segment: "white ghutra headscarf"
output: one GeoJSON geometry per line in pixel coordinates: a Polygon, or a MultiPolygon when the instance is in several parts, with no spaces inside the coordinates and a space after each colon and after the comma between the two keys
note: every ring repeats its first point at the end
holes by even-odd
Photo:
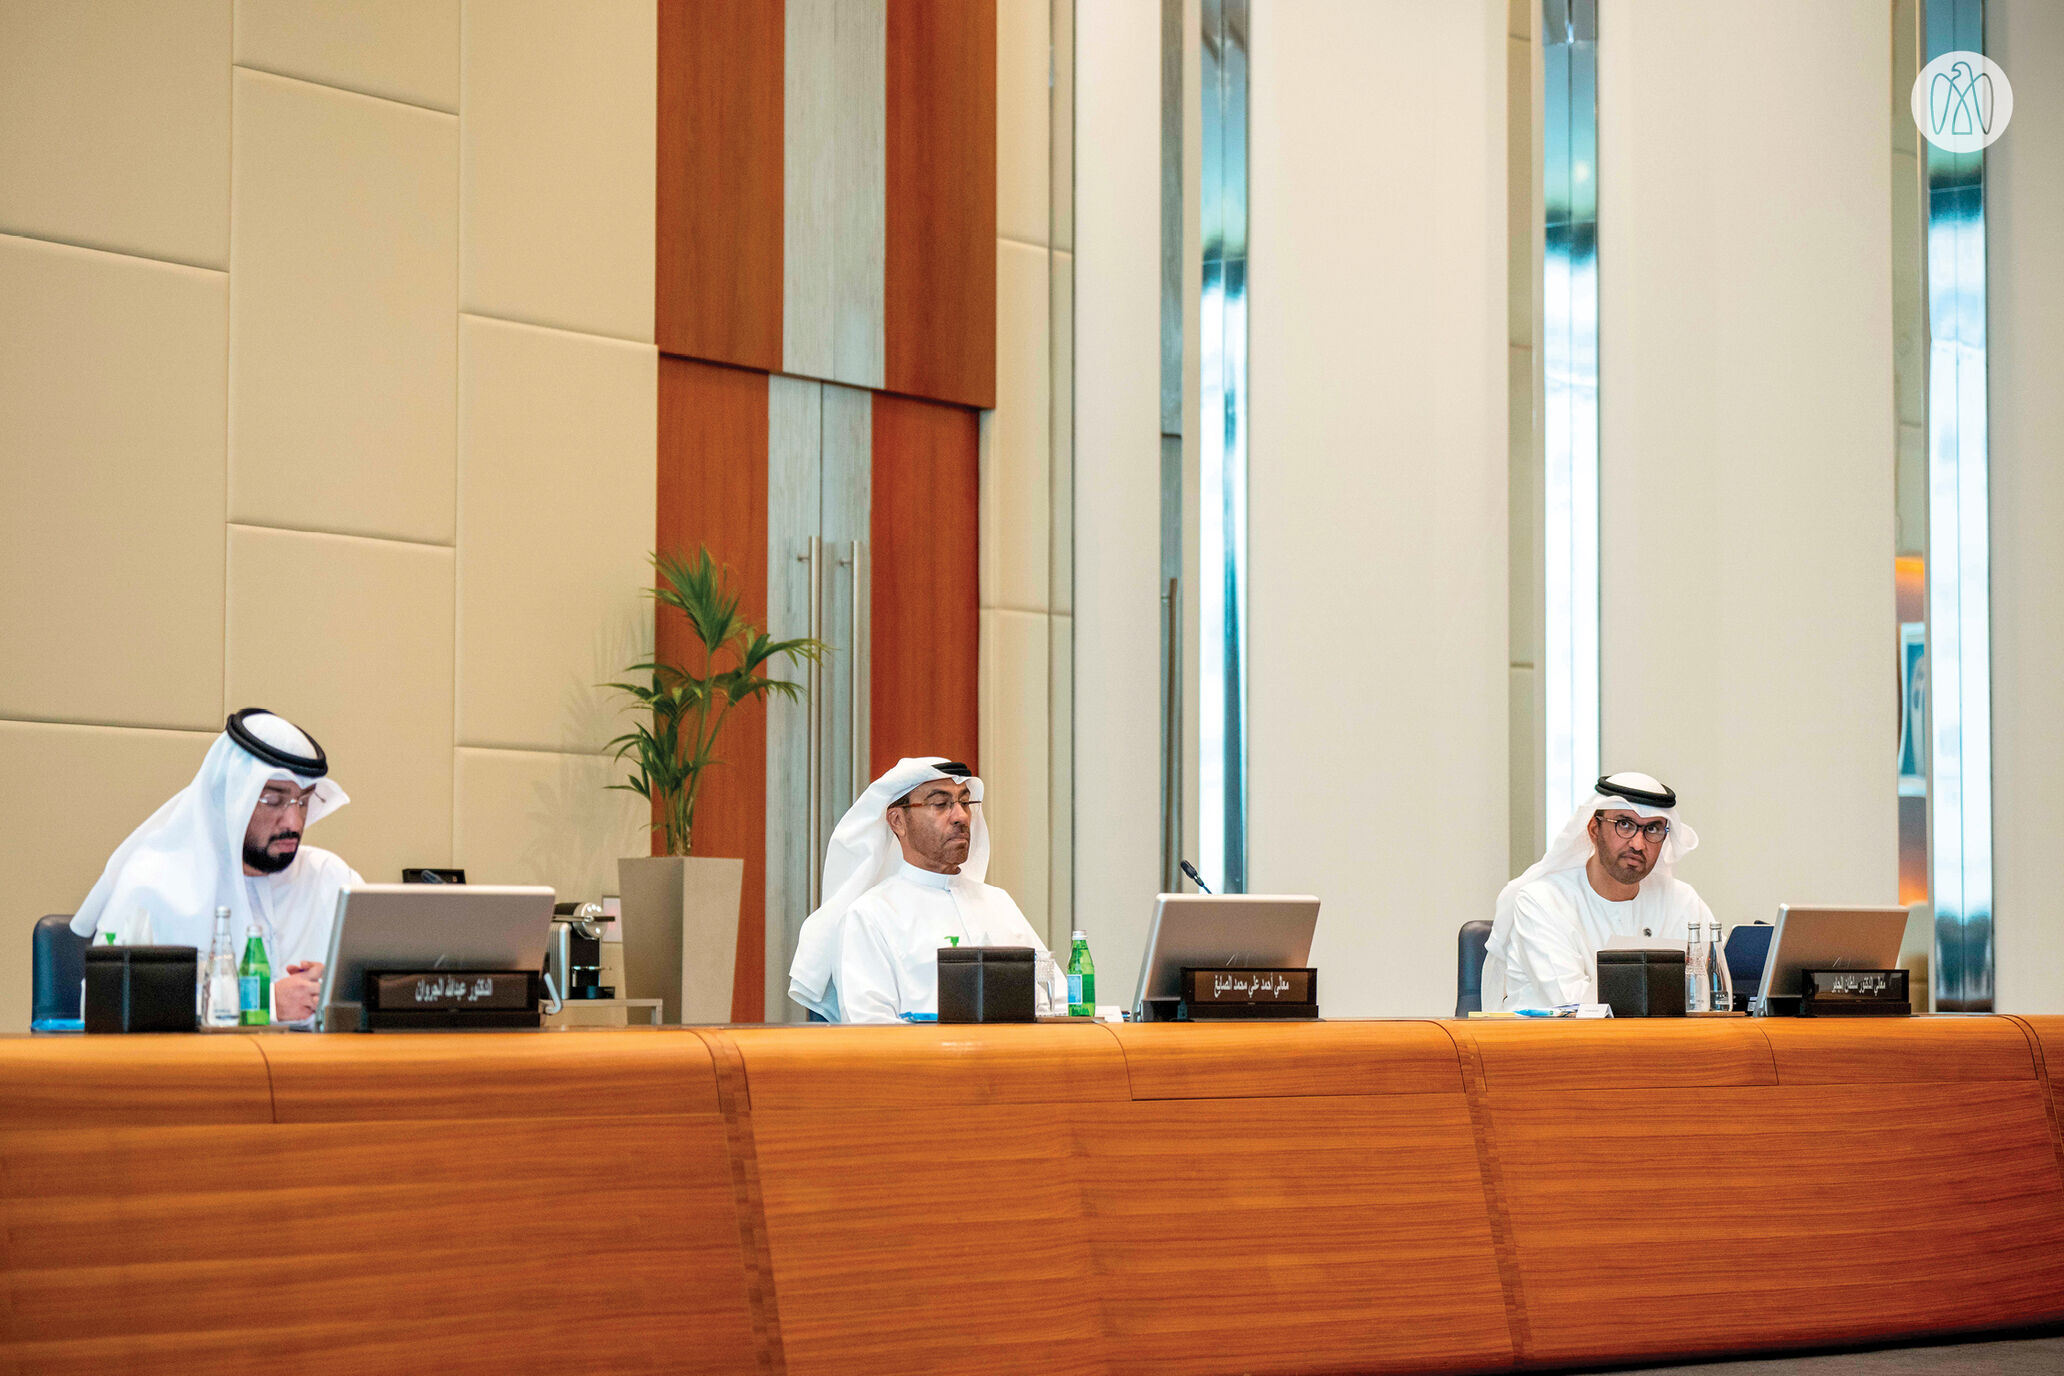
{"type": "MultiPolygon", "coordinates": [[[[259,797],[268,783],[280,781],[314,789],[303,825],[304,847],[307,827],[349,802],[348,794],[328,775],[328,761],[312,738],[281,717],[257,708],[234,713],[209,749],[194,780],[162,806],[118,847],[71,922],[74,933],[90,937],[98,929],[122,932],[125,943],[184,932],[209,932],[218,906],[232,909],[233,934],[240,938],[252,918],[242,868],[245,836],[259,797]]],[[[292,874],[304,857],[300,854],[283,874],[292,874]]]]}
{"type": "MultiPolygon", "coordinates": [[[[944,757],[903,758],[861,794],[834,829],[824,862],[821,905],[803,924],[791,969],[790,998],[830,1021],[840,1021],[838,997],[833,978],[838,959],[842,926],[848,909],[860,897],[888,877],[903,853],[887,821],[887,808],[923,784],[936,779],[960,779],[968,785],[971,800],[979,803],[984,795],[981,780],[953,763],[944,757]]],[[[956,876],[981,884],[986,874],[990,845],[985,819],[978,808],[971,818],[969,855],[956,876]]]]}
{"type": "Polygon", "coordinates": [[[1481,978],[1482,1005],[1486,1010],[1502,1007],[1506,991],[1505,971],[1518,891],[1542,877],[1585,868],[1594,851],[1587,827],[1596,811],[1631,811],[1640,816],[1666,819],[1672,824],[1656,866],[1642,883],[1670,883],[1675,866],[1698,845],[1697,832],[1677,818],[1675,792],[1650,775],[1626,771],[1599,778],[1592,794],[1571,813],[1542,858],[1505,886],[1498,895],[1481,978]]]}

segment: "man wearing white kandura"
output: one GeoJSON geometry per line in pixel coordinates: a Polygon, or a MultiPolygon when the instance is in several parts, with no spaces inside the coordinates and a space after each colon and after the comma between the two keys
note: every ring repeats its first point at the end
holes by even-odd
{"type": "Polygon", "coordinates": [[[192,945],[204,958],[210,948],[217,907],[231,909],[232,939],[240,949],[248,927],[257,926],[276,978],[271,1005],[280,1021],[299,1021],[313,1015],[339,891],[364,881],[347,863],[329,851],[301,844],[304,830],[350,800],[328,773],[328,761],[319,744],[293,724],[263,709],[247,708],[231,715],[188,786],[163,805],[121,844],[73,918],[72,929],[80,935],[110,934],[124,944],[192,945]]]}
{"type": "Polygon", "coordinates": [[[818,1016],[833,1022],[895,1022],[904,1015],[937,1013],[937,950],[945,945],[1033,947],[1037,967],[1048,974],[1035,1000],[1041,1012],[1065,1002],[1065,983],[1044,944],[1006,891],[984,883],[990,839],[980,810],[983,783],[963,764],[936,757],[903,759],[861,794],[834,831],[825,861],[822,906],[804,923],[791,971],[790,997],[818,1016]]]}
{"type": "Polygon", "coordinates": [[[1482,1007],[1489,1012],[1595,1002],[1596,953],[1614,936],[1652,937],[1659,945],[1684,946],[1691,922],[1713,923],[1712,912],[1690,885],[1674,877],[1674,869],[1699,843],[1695,832],[1677,817],[1675,792],[1645,773],[1619,773],[1599,778],[1594,793],[1574,811],[1542,859],[1505,887],[1499,895],[1482,974],[1482,1007]]]}

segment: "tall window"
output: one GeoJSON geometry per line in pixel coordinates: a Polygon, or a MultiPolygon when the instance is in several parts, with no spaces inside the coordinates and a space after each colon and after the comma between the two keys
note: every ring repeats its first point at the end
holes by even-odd
{"type": "Polygon", "coordinates": [[[1599,353],[1597,192],[1597,0],[1546,0],[1543,7],[1545,244],[1543,269],[1544,501],[1544,669],[1542,695],[1545,730],[1544,843],[1588,792],[1599,771],[1599,353]]]}
{"type": "MultiPolygon", "coordinates": [[[[1924,140],[1918,146],[1925,160],[1925,284],[1928,331],[1926,637],[1930,878],[1936,925],[1936,1007],[1947,1010],[1990,1011],[1993,1000],[1991,752],[1985,152],[1951,153],[1924,140]]],[[[1926,0],[1924,64],[1947,52],[1984,52],[1984,0],[1926,0]]]]}

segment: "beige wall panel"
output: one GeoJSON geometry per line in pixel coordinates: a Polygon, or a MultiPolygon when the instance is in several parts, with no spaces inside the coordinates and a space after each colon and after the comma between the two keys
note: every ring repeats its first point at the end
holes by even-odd
{"type": "Polygon", "coordinates": [[[466,869],[469,883],[550,884],[563,900],[587,899],[618,892],[616,860],[649,852],[649,811],[638,796],[607,787],[624,776],[619,766],[606,756],[461,748],[456,751],[455,819],[453,829],[453,863],[466,869]]]}
{"type": "Polygon", "coordinates": [[[1757,0],[1729,7],[1620,5],[1604,9],[1599,52],[1602,266],[1601,667],[1603,768],[1649,770],[1675,787],[1704,844],[1681,869],[1724,923],[1773,918],[1778,903],[1884,903],[1896,901],[1896,737],[1890,189],[1885,100],[1891,56],[1883,0],[1806,5],[1757,0]]]}
{"type": "Polygon", "coordinates": [[[217,269],[228,265],[231,0],[0,0],[0,230],[217,269]]]}
{"type": "Polygon", "coordinates": [[[1250,890],[1320,894],[1324,902],[1312,958],[1328,975],[1328,1015],[1426,1015],[1452,1010],[1457,924],[1488,913],[1509,868],[1508,662],[1505,547],[1507,466],[1506,15],[1503,3],[1425,5],[1411,0],[1257,0],[1252,19],[1250,593],[1250,890]],[[1442,109],[1438,131],[1388,144],[1383,178],[1331,176],[1304,153],[1349,129],[1382,127],[1398,110],[1442,109]],[[1432,217],[1393,214],[1396,186],[1440,212],[1432,217]]]}
{"type": "Polygon", "coordinates": [[[983,806],[993,845],[987,881],[1009,892],[1037,931],[1048,931],[1051,837],[1049,809],[1049,618],[1042,614],[986,609],[981,612],[981,772],[985,790],[983,806]]]}
{"type": "Polygon", "coordinates": [[[230,368],[230,516],[233,521],[441,543],[452,541],[456,372],[457,120],[443,114],[269,75],[238,71],[235,80],[236,233],[232,256],[230,368]]]}
{"type": "Polygon", "coordinates": [[[552,0],[465,5],[463,37],[464,95],[461,172],[464,234],[461,269],[465,311],[650,343],[653,339],[657,28],[655,0],[619,0],[571,5],[552,0]]]}
{"type": "Polygon", "coordinates": [[[987,427],[981,497],[981,597],[983,605],[1043,612],[1049,601],[1052,454],[1050,296],[1047,251],[1002,239],[998,246],[997,325],[997,405],[984,419],[987,427]]]}
{"type": "Polygon", "coordinates": [[[0,510],[0,716],[207,729],[220,725],[221,692],[226,278],[219,273],[0,235],[0,510]]]}
{"type": "Polygon", "coordinates": [[[453,113],[459,109],[459,0],[277,0],[236,0],[235,59],[239,65],[453,113]]]}
{"type": "Polygon", "coordinates": [[[9,900],[0,921],[0,947],[10,953],[0,985],[0,1034],[26,1031],[31,1003],[30,934],[38,916],[74,911],[101,873],[115,847],[196,774],[214,734],[0,721],[0,778],[11,782],[0,794],[0,875],[5,875],[9,900]]]}
{"type": "Polygon", "coordinates": [[[653,630],[649,554],[655,527],[657,354],[651,346],[467,317],[461,323],[460,453],[458,571],[457,740],[470,745],[597,752],[625,727],[618,695],[599,686],[650,655],[653,630]]]}
{"type": "Polygon", "coordinates": [[[1053,170],[1050,150],[1052,26],[1051,0],[997,0],[997,232],[1002,238],[1043,247],[1050,243],[1050,184],[1053,170]]]}
{"type": "Polygon", "coordinates": [[[1051,122],[1049,140],[1051,155],[1050,197],[1050,243],[1057,250],[1072,250],[1074,217],[1075,71],[1074,0],[1052,0],[1053,88],[1050,97],[1051,122]]]}
{"type": "MultiPolygon", "coordinates": [[[[1159,683],[1160,251],[1160,7],[1148,4],[1085,4],[1077,14],[1076,337],[1075,367],[1076,447],[1097,461],[1075,466],[1075,777],[1158,779],[1159,683]]],[[[1099,816],[1076,830],[1074,924],[1085,929],[1109,987],[1131,991],[1160,874],[1158,810],[1149,804],[1099,816]]]]}
{"type": "Polygon", "coordinates": [[[322,743],[352,804],[311,834],[311,841],[340,854],[370,881],[397,882],[401,866],[446,864],[452,850],[453,551],[389,541],[231,526],[229,534],[226,685],[235,706],[267,706],[303,726],[322,743]]]}
{"type": "Polygon", "coordinates": [[[2064,145],[2064,10],[2046,0],[1994,0],[1987,13],[1988,50],[2016,83],[2012,126],[1987,155],[1987,184],[1993,561],[1996,1007],[2006,1012],[2064,1013],[2064,933],[2056,893],[2055,843],[2064,826],[2064,639],[2064,467],[2058,450],[2064,431],[2064,396],[2055,382],[2064,360],[2064,186],[2055,174],[2064,145]]]}

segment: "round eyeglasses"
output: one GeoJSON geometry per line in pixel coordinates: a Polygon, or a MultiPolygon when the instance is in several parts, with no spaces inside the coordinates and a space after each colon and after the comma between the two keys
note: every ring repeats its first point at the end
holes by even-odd
{"type": "Polygon", "coordinates": [[[1624,815],[1609,819],[1616,834],[1622,839],[1632,839],[1638,832],[1650,842],[1659,844],[1667,837],[1671,823],[1662,819],[1652,820],[1644,824],[1624,815]]]}

